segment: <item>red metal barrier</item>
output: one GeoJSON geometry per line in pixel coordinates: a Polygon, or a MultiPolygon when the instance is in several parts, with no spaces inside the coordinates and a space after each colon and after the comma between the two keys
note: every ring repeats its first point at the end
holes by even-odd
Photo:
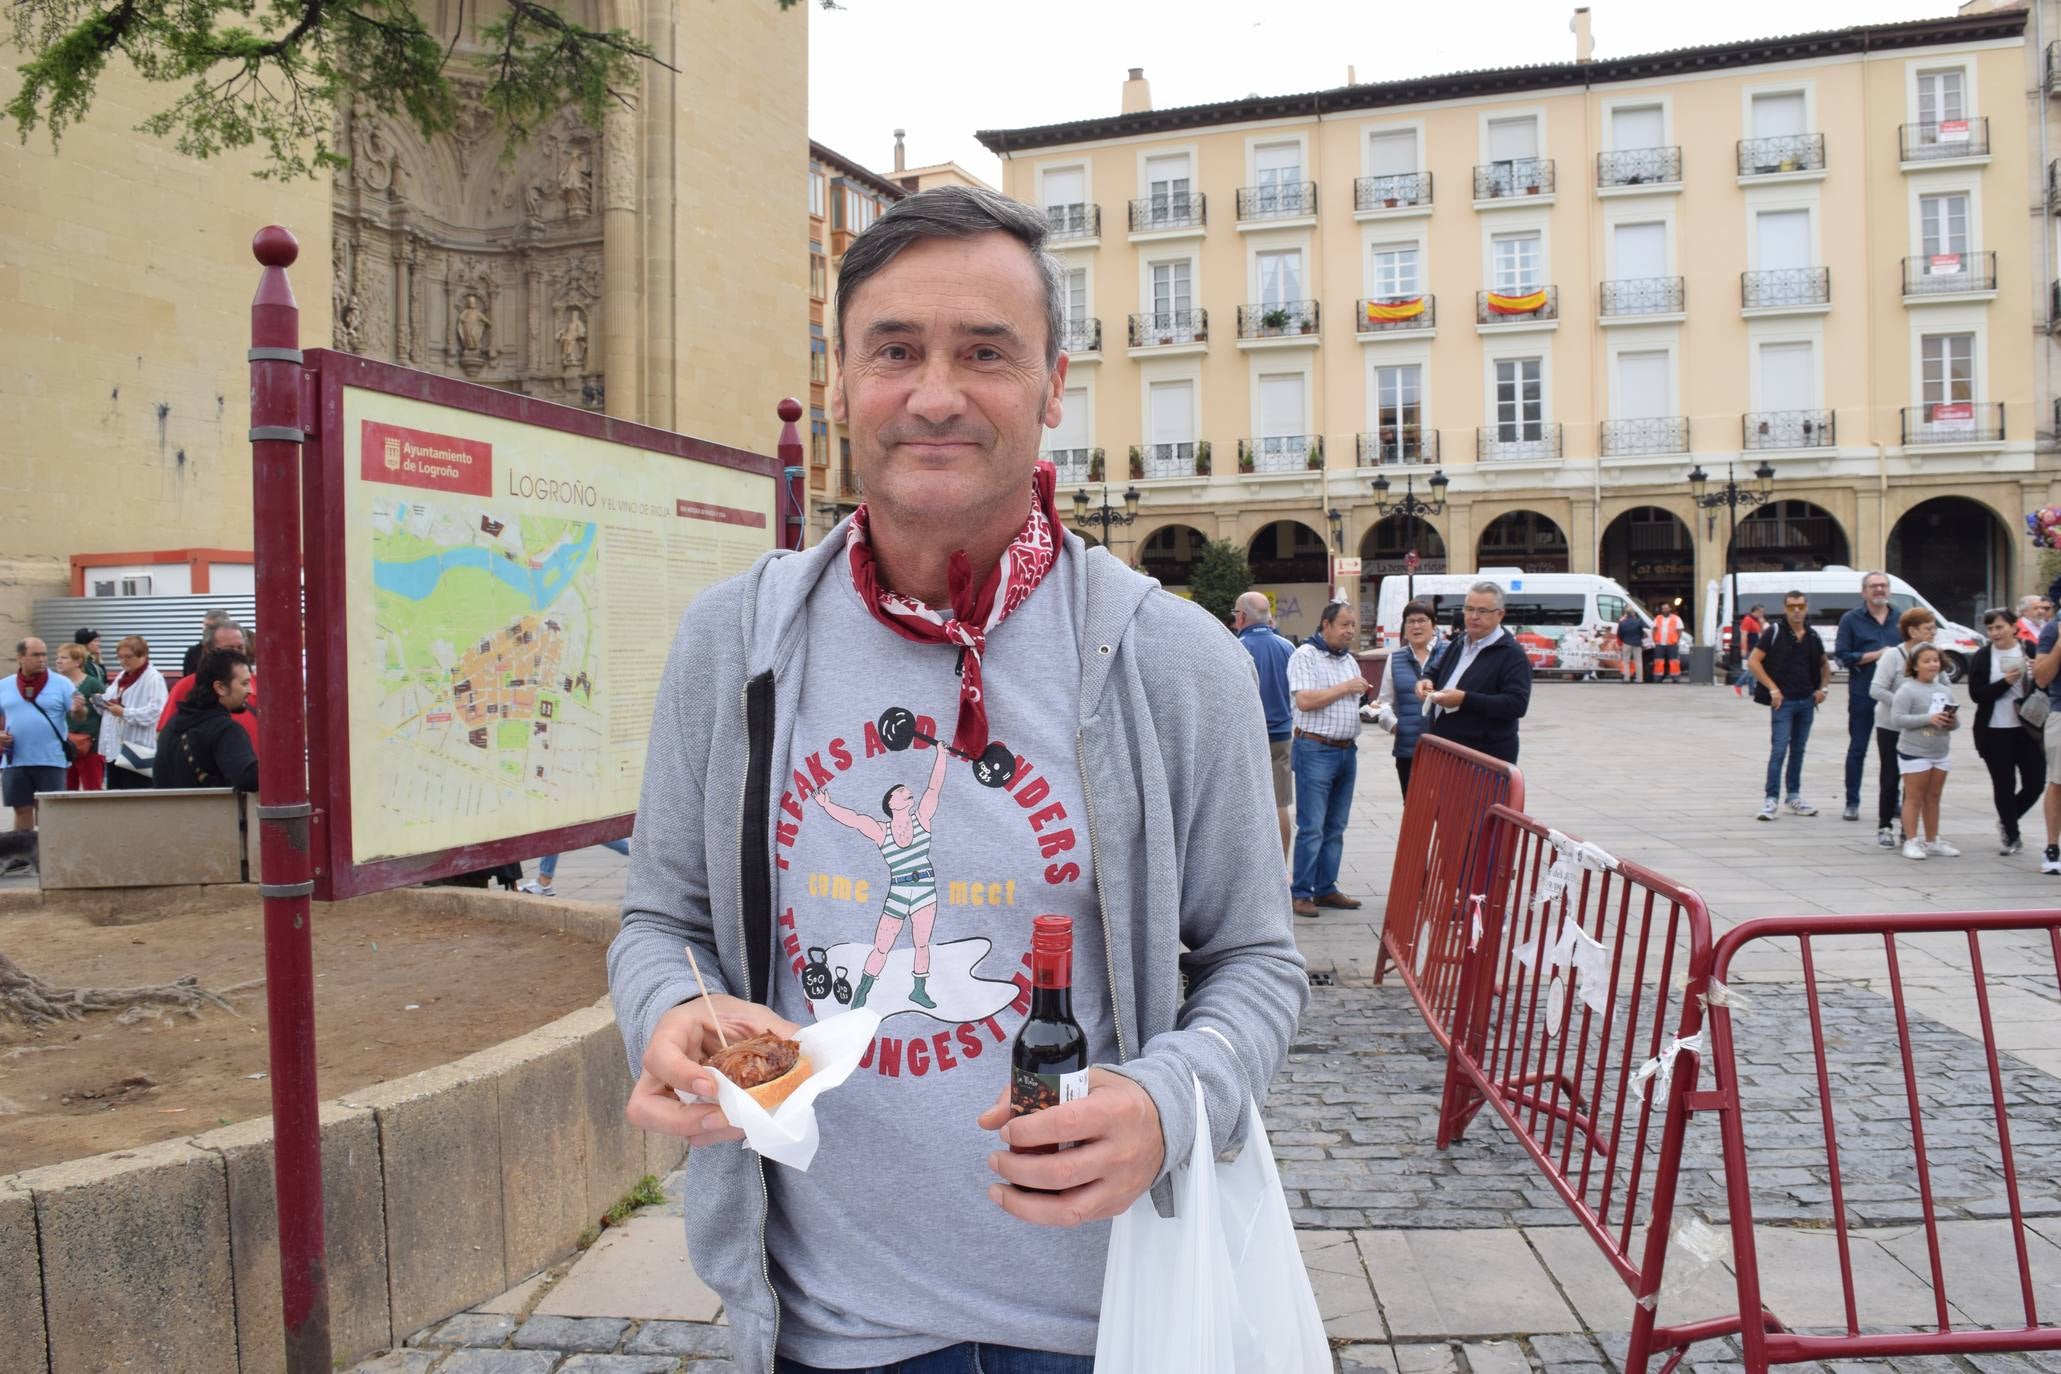
{"type": "Polygon", "coordinates": [[[1489,807],[1499,803],[1520,809],[1524,801],[1524,779],[1516,766],[1427,734],[1419,738],[1404,809],[1374,975],[1378,984],[1392,961],[1441,1046],[1449,1045],[1457,1018],[1467,895],[1482,890],[1472,875],[1488,872],[1483,846],[1489,807]]]}
{"type": "MultiPolygon", "coordinates": [[[[2061,910],[2046,910],[1772,918],[1743,922],[1717,943],[1710,976],[1721,985],[1741,951],[1761,941],[1794,939],[1800,952],[1824,1153],[1831,1180],[1830,1208],[1836,1235],[1846,1330],[1842,1335],[1787,1332],[1767,1309],[1760,1278],[1740,1076],[1735,1055],[1731,1009],[1713,1004],[1711,1016],[1713,1091],[1695,1096],[1694,1110],[1714,1109],[1719,1117],[1740,1310],[1762,1316],[1739,1333],[1748,1370],[1762,1371],[1775,1364],[1902,1355],[1944,1355],[2061,1348],[2061,1326],[2040,1321],[2023,1206],[1981,936],[2028,931],[2041,957],[2029,966],[2023,946],[1999,963],[2014,975],[2039,977],[2044,987],[2061,989],[2061,910]],[[1907,1112],[1908,1137],[1925,1233],[1934,1310],[1923,1315],[1931,1330],[1863,1333],[1857,1297],[1847,1185],[1840,1163],[1837,1115],[1842,1105],[1830,1070],[1816,946],[1827,939],[1857,936],[1880,942],[1907,1112]],[[1994,1330],[1954,1324],[1926,1133],[1952,1131],[1965,1147],[1967,1123],[1987,1115],[1995,1132],[1980,1148],[1986,1159],[1992,1145],[2003,1175],[2023,1325],[1994,1330]],[[1898,940],[1927,934],[1964,937],[1969,958],[1968,985],[1980,1023],[1988,1073],[1980,1082],[1920,1075],[1917,1067],[1898,940]]],[[[1978,1296],[2010,1281],[2007,1275],[1971,1269],[1955,1277],[1978,1296]]],[[[1632,1359],[1627,1374],[1639,1374],[1640,1362],[1632,1359]]]]}

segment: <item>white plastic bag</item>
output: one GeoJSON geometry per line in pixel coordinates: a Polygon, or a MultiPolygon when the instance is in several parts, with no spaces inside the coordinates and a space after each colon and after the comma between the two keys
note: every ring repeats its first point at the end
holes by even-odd
{"type": "Polygon", "coordinates": [[[1113,1223],[1097,1334],[1096,1369],[1104,1374],[1330,1374],[1333,1362],[1257,1107],[1249,1102],[1245,1141],[1237,1161],[1220,1165],[1212,1159],[1202,1088],[1195,1084],[1197,1130],[1189,1158],[1174,1170],[1175,1217],[1159,1217],[1148,1192],[1113,1223]]]}

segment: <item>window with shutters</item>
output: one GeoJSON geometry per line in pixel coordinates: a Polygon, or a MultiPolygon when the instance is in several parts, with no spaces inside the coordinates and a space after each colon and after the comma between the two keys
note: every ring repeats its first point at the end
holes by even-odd
{"type": "Polygon", "coordinates": [[[1498,442],[1507,444],[1540,440],[1543,435],[1542,359],[1534,357],[1499,360],[1495,366],[1496,385],[1494,401],[1496,434],[1498,442]]]}

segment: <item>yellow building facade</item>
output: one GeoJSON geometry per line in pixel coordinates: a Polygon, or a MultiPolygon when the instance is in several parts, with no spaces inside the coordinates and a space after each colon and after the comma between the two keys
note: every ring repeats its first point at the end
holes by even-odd
{"type": "Polygon", "coordinates": [[[1772,500],[1736,511],[1742,570],[1890,565],[1956,618],[2032,587],[2036,566],[2020,517],[2051,499],[2056,469],[2044,342],[2053,262],[2025,200],[2045,98],[2023,8],[1626,58],[1460,74],[1160,111],[1134,69],[1118,115],[980,135],[1003,160],[1006,193],[1049,210],[1069,292],[1067,419],[1047,440],[1068,486],[1136,488],[1139,518],[1113,532],[1115,549],[1176,586],[1205,538],[1244,546],[1261,584],[1323,594],[1332,554],[1360,558],[1359,591],[1370,630],[1377,584],[1416,552],[1421,570],[1599,571],[1697,613],[1726,565],[1729,513],[1694,501],[1691,469],[1753,489],[1770,470],[1772,500]],[[1405,497],[1442,508],[1401,514],[1405,497]]]}

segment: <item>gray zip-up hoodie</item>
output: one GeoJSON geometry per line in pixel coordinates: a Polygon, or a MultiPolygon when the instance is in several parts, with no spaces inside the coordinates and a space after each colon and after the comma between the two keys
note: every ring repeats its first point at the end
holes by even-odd
{"type": "MultiPolygon", "coordinates": [[[[1076,621],[1082,652],[1077,751],[1121,1064],[1105,1066],[1135,1079],[1155,1100],[1165,1152],[1154,1196],[1163,1213],[1172,1205],[1165,1169],[1185,1157],[1200,1125],[1217,1151],[1241,1140],[1245,1101],[1261,1097],[1283,1058],[1308,995],[1275,830],[1265,726],[1249,654],[1208,615],[1068,532],[1065,555],[1083,567],[1076,621]],[[1197,1123],[1190,1077],[1202,1084],[1208,1121],[1197,1123]]],[[[660,1016],[699,994],[682,947],[691,940],[711,988],[764,1003],[776,949],[772,919],[775,782],[785,764],[808,655],[804,600],[846,541],[844,523],[813,549],[771,556],[700,596],[681,621],[658,694],[620,932],[608,951],[611,994],[634,1074],[660,1016]]],[[[743,1374],[772,1374],[780,1313],[765,1247],[765,1164],[739,1144],[692,1150],[687,1178],[687,1239],[697,1273],[722,1297],[734,1334],[734,1360],[743,1374]]]]}

